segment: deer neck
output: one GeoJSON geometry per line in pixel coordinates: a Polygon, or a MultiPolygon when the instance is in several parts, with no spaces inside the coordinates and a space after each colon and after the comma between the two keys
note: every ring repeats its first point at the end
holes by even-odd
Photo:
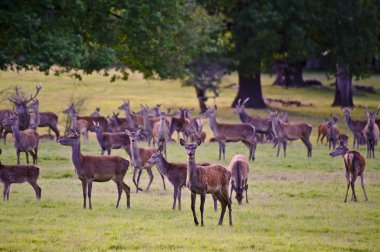
{"type": "Polygon", "coordinates": [[[33,123],[33,127],[37,127],[38,126],[40,122],[40,118],[39,109],[37,107],[33,107],[34,119],[33,123]]]}
{"type": "MultiPolygon", "coordinates": [[[[78,144],[72,145],[72,157],[71,155],[72,161],[76,170],[79,171],[82,169],[82,163],[83,157],[80,151],[80,144],[78,141],[78,144]]],[[[77,172],[78,174],[80,173],[78,172],[77,172]]]]}
{"type": "Polygon", "coordinates": [[[143,122],[145,131],[146,130],[151,130],[150,124],[148,116],[148,114],[144,112],[142,116],[143,116],[143,122]]]}
{"type": "Polygon", "coordinates": [[[158,167],[162,174],[166,176],[168,171],[169,164],[165,158],[161,155],[157,163],[157,167],[158,167]]]}
{"type": "Polygon", "coordinates": [[[276,138],[281,137],[281,128],[280,124],[278,120],[272,120],[272,129],[274,134],[276,138]]]}
{"type": "Polygon", "coordinates": [[[244,123],[250,122],[249,121],[249,117],[247,113],[246,114],[245,110],[242,110],[241,114],[240,112],[239,114],[240,120],[244,123]]]}
{"type": "Polygon", "coordinates": [[[239,160],[236,164],[237,172],[237,178],[236,185],[237,183],[237,188],[242,188],[242,176],[241,172],[242,174],[241,168],[242,168],[240,163],[239,160]]]}
{"type": "Polygon", "coordinates": [[[210,127],[213,132],[215,137],[216,137],[220,136],[219,127],[219,125],[216,120],[215,116],[211,117],[209,117],[209,123],[210,127]]]}
{"type": "Polygon", "coordinates": [[[345,118],[345,122],[346,126],[351,130],[349,131],[354,131],[352,123],[352,120],[350,116],[348,115],[346,115],[345,118]]]}
{"type": "Polygon", "coordinates": [[[76,116],[72,116],[71,119],[71,130],[76,131],[76,123],[77,119],[76,116]]]}
{"type": "Polygon", "coordinates": [[[21,138],[21,133],[19,127],[19,123],[16,122],[15,124],[11,126],[11,127],[13,134],[16,143],[20,143],[22,139],[21,138]]]}
{"type": "Polygon", "coordinates": [[[192,187],[197,185],[197,169],[195,161],[195,157],[191,158],[189,156],[188,160],[187,173],[186,182],[186,186],[191,190],[192,187]]]}
{"type": "Polygon", "coordinates": [[[96,135],[97,139],[101,146],[103,146],[104,142],[104,137],[103,132],[102,130],[98,130],[97,132],[96,130],[96,135]]]}
{"type": "Polygon", "coordinates": [[[134,167],[141,167],[141,163],[139,150],[136,140],[135,142],[131,142],[130,146],[131,152],[132,162],[134,167]]]}
{"type": "Polygon", "coordinates": [[[134,125],[132,115],[129,108],[126,108],[125,111],[126,120],[129,128],[134,128],[134,125]]]}

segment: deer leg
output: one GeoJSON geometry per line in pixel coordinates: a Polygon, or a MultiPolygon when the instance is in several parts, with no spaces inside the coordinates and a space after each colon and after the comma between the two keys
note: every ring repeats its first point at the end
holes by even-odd
{"type": "Polygon", "coordinates": [[[248,197],[247,193],[248,189],[248,185],[247,180],[248,180],[246,177],[245,181],[244,185],[245,184],[246,201],[246,203],[250,203],[248,201],[248,197]]]}
{"type": "Polygon", "coordinates": [[[165,179],[163,173],[162,175],[160,171],[159,173],[162,179],[163,183],[164,190],[166,190],[166,188],[165,179]]]}
{"type": "Polygon", "coordinates": [[[357,198],[356,196],[355,189],[354,185],[357,178],[357,175],[355,174],[353,174],[351,182],[351,186],[352,194],[351,201],[353,201],[357,202],[357,198]]]}
{"type": "Polygon", "coordinates": [[[363,173],[360,175],[361,179],[361,184],[365,198],[365,201],[368,201],[368,199],[365,189],[364,178],[364,174],[363,173]]]}
{"type": "Polygon", "coordinates": [[[127,204],[127,208],[130,208],[130,187],[123,182],[122,180],[121,183],[122,187],[126,194],[127,204]]]}
{"type": "MultiPolygon", "coordinates": [[[[221,192],[218,192],[214,194],[216,198],[220,201],[221,205],[221,213],[220,218],[218,224],[218,225],[222,225],[224,217],[224,216],[226,209],[226,201],[225,201],[220,193],[221,192]]],[[[227,200],[228,202],[228,199],[227,200]]]]}
{"type": "Polygon", "coordinates": [[[36,198],[39,199],[41,198],[41,189],[37,184],[35,181],[28,181],[28,183],[32,186],[35,191],[36,195],[36,198]]]}
{"type": "Polygon", "coordinates": [[[277,158],[279,155],[282,142],[278,140],[278,145],[277,158]]]}
{"type": "Polygon", "coordinates": [[[178,210],[181,210],[181,193],[182,189],[181,186],[179,186],[178,191],[178,210]]]}
{"type": "Polygon", "coordinates": [[[195,211],[196,195],[195,193],[191,192],[191,208],[193,215],[195,225],[198,225],[199,223],[197,219],[195,211]]]}
{"type": "MultiPolygon", "coordinates": [[[[148,185],[146,189],[146,191],[149,191],[149,189],[154,177],[152,172],[151,167],[150,167],[146,169],[150,180],[149,181],[148,185]]],[[[141,168],[139,174],[138,178],[138,182],[139,184],[139,180],[142,170],[141,168]]]]}
{"type": "Polygon", "coordinates": [[[35,165],[39,164],[37,163],[38,161],[38,148],[37,146],[34,150],[35,156],[35,165]]]}
{"type": "Polygon", "coordinates": [[[52,126],[49,126],[49,129],[52,129],[54,132],[56,136],[56,140],[57,142],[60,136],[60,133],[57,127],[56,126],[56,125],[52,126]]]}
{"type": "Polygon", "coordinates": [[[176,202],[178,195],[178,187],[174,187],[173,199],[173,203],[172,210],[175,210],[176,206],[176,202]]]}
{"type": "Polygon", "coordinates": [[[203,216],[204,210],[204,206],[206,195],[203,191],[200,195],[201,201],[200,205],[201,221],[201,226],[204,226],[203,216]]]}
{"type": "Polygon", "coordinates": [[[347,202],[347,198],[350,185],[350,173],[347,169],[346,171],[346,176],[347,184],[347,188],[344,202],[347,202]]]}
{"type": "Polygon", "coordinates": [[[16,151],[17,159],[17,164],[20,164],[20,151],[18,150],[16,151]]]}
{"type": "Polygon", "coordinates": [[[219,140],[219,156],[218,160],[221,160],[221,150],[222,150],[221,146],[221,142],[219,140]]]}
{"type": "Polygon", "coordinates": [[[82,181],[83,197],[84,199],[83,208],[86,208],[86,202],[87,186],[87,181],[82,180],[84,181],[82,181]]]}
{"type": "Polygon", "coordinates": [[[284,156],[285,158],[286,156],[286,152],[287,144],[287,140],[286,140],[281,144],[283,144],[284,156]]]}
{"type": "Polygon", "coordinates": [[[213,195],[212,195],[214,206],[214,212],[217,212],[218,206],[217,201],[218,201],[216,197],[213,195]]]}
{"type": "Polygon", "coordinates": [[[165,158],[166,158],[166,150],[167,144],[166,139],[163,143],[164,148],[163,146],[165,158]]]}
{"type": "Polygon", "coordinates": [[[26,159],[27,164],[29,164],[29,156],[28,151],[25,151],[26,159]]]}
{"type": "Polygon", "coordinates": [[[87,183],[88,187],[88,191],[89,205],[89,209],[92,209],[91,195],[92,189],[92,181],[90,181],[87,183]]]}
{"type": "Polygon", "coordinates": [[[229,225],[232,226],[232,214],[231,201],[228,200],[228,187],[226,187],[222,189],[221,195],[226,202],[229,212],[229,225]]]}
{"type": "Polygon", "coordinates": [[[8,192],[10,187],[10,183],[4,183],[3,194],[3,201],[6,201],[9,197],[9,196],[7,197],[8,194],[6,193],[8,192]]]}
{"type": "Polygon", "coordinates": [[[117,201],[116,208],[118,208],[121,197],[122,191],[122,182],[120,181],[115,181],[117,185],[118,193],[118,197],[117,201]]]}
{"type": "Polygon", "coordinates": [[[223,156],[223,160],[225,160],[225,147],[226,145],[224,141],[220,143],[222,143],[222,150],[223,156]]]}
{"type": "Polygon", "coordinates": [[[317,140],[317,144],[318,143],[320,136],[320,132],[318,132],[317,140]]]}
{"type": "Polygon", "coordinates": [[[142,192],[142,189],[138,187],[140,179],[142,172],[142,168],[139,168],[139,172],[137,178],[137,184],[138,190],[141,190],[142,192]]]}
{"type": "Polygon", "coordinates": [[[133,182],[135,184],[136,188],[136,192],[137,194],[139,190],[142,191],[142,189],[138,187],[138,183],[136,181],[136,173],[138,168],[136,167],[134,167],[133,182]]]}

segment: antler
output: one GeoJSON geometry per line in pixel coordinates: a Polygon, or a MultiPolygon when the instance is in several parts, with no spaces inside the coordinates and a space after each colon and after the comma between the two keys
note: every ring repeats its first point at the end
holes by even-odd
{"type": "Polygon", "coordinates": [[[32,100],[36,98],[42,88],[42,84],[41,83],[38,85],[36,85],[36,92],[34,96],[31,95],[29,99],[24,102],[27,103],[28,103],[32,100]]]}
{"type": "Polygon", "coordinates": [[[368,108],[366,103],[365,108],[365,112],[368,113],[369,113],[368,108]]]}

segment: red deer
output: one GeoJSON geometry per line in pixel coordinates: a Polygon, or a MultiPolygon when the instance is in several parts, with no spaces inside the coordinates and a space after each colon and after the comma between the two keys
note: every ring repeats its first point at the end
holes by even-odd
{"type": "Polygon", "coordinates": [[[6,135],[11,132],[11,131],[10,127],[5,127],[1,122],[7,117],[9,113],[13,112],[13,110],[7,109],[3,109],[5,110],[0,110],[0,139],[3,138],[3,141],[5,145],[6,143],[6,135]]]}
{"type": "Polygon", "coordinates": [[[49,127],[49,129],[53,130],[56,136],[56,140],[58,141],[60,134],[58,127],[58,117],[55,113],[51,112],[39,112],[39,102],[37,99],[33,99],[32,103],[28,106],[28,109],[31,109],[35,112],[31,114],[31,118],[30,121],[33,126],[30,128],[43,127],[49,127]]]}
{"type": "Polygon", "coordinates": [[[158,146],[163,146],[163,149],[165,157],[166,157],[166,147],[167,143],[169,140],[169,128],[167,120],[166,122],[166,117],[170,110],[170,109],[166,112],[160,112],[160,121],[155,123],[153,127],[152,133],[153,137],[153,144],[154,146],[157,141],[158,146]]]}
{"type": "Polygon", "coordinates": [[[375,122],[375,118],[379,111],[380,107],[380,105],[379,105],[376,111],[372,113],[368,111],[368,107],[366,105],[365,110],[365,111],[367,115],[367,123],[363,131],[363,134],[365,139],[367,143],[367,158],[371,158],[371,152],[372,154],[372,158],[375,158],[375,147],[379,138],[379,128],[375,122]]]}
{"type": "Polygon", "coordinates": [[[182,133],[185,138],[185,130],[188,126],[190,122],[186,117],[187,109],[185,108],[179,108],[178,111],[180,116],[179,118],[175,117],[172,117],[170,126],[169,137],[171,140],[173,132],[176,131],[177,133],[177,137],[179,141],[180,138],[179,133],[182,132],[182,133]]]}
{"type": "Polygon", "coordinates": [[[209,125],[213,133],[215,138],[219,143],[219,160],[221,159],[221,155],[223,152],[223,160],[225,160],[225,142],[235,142],[242,141],[249,149],[249,160],[255,160],[255,155],[254,157],[256,147],[255,130],[254,126],[245,123],[241,124],[224,124],[216,122],[216,115],[215,115],[217,108],[216,104],[213,108],[208,107],[206,112],[200,116],[209,118],[209,125]]]}
{"type": "Polygon", "coordinates": [[[348,136],[345,134],[340,134],[338,137],[339,144],[343,146],[347,146],[348,142],[348,136]]]}
{"type": "Polygon", "coordinates": [[[312,156],[312,145],[309,139],[312,130],[312,126],[307,123],[293,123],[295,122],[288,123],[284,123],[279,120],[277,111],[273,112],[269,111],[270,116],[267,120],[271,121],[274,134],[278,142],[278,146],[277,157],[278,157],[282,143],[284,150],[284,157],[286,157],[286,149],[288,140],[292,141],[300,138],[307,148],[307,156],[310,157],[312,156]]]}
{"type": "Polygon", "coordinates": [[[195,211],[196,194],[200,194],[201,200],[200,208],[201,216],[201,225],[204,226],[203,218],[204,206],[206,194],[210,194],[218,200],[221,204],[221,213],[218,225],[222,225],[227,205],[229,212],[229,223],[232,227],[232,215],[231,202],[229,201],[228,192],[229,182],[232,174],[223,166],[216,164],[212,164],[208,166],[200,166],[195,163],[195,149],[201,144],[201,140],[199,138],[196,143],[188,143],[184,140],[180,138],[180,144],[185,147],[188,156],[188,160],[186,181],[186,185],[191,192],[191,207],[195,225],[199,224],[195,211]]]}
{"type": "MultiPolygon", "coordinates": [[[[39,167],[32,165],[2,165],[0,161],[0,182],[4,184],[3,195],[3,201],[9,200],[10,187],[12,183],[19,183],[28,182],[32,186],[35,191],[37,200],[41,198],[41,188],[37,185],[37,180],[39,176],[39,167]]],[[[2,150],[0,148],[0,155],[2,154],[2,150]]]]}
{"type": "Polygon", "coordinates": [[[342,145],[338,147],[334,151],[330,153],[330,156],[334,157],[338,156],[342,156],[344,161],[346,172],[347,185],[347,189],[345,197],[344,202],[347,202],[347,197],[350,185],[351,185],[352,193],[351,201],[357,201],[357,197],[356,197],[354,185],[357,178],[359,175],[361,178],[361,183],[365,198],[366,202],[368,200],[365,189],[364,181],[364,177],[363,173],[365,168],[365,159],[359,152],[355,151],[349,151],[347,147],[342,145]]]}
{"type": "Polygon", "coordinates": [[[91,127],[90,131],[96,133],[96,136],[99,144],[101,148],[101,155],[103,155],[106,150],[109,156],[111,153],[111,149],[115,149],[124,148],[130,155],[130,141],[128,135],[124,132],[108,133],[110,132],[103,132],[102,126],[98,123],[93,122],[95,124],[91,127]]]}
{"type": "Polygon", "coordinates": [[[332,145],[334,151],[337,142],[338,141],[339,131],[338,125],[336,124],[337,120],[337,118],[333,117],[335,118],[331,121],[328,121],[327,126],[327,140],[329,145],[329,149],[330,151],[332,145]]]}
{"type": "Polygon", "coordinates": [[[321,123],[318,127],[318,131],[317,144],[320,138],[322,145],[323,144],[323,140],[326,136],[327,137],[328,120],[329,119],[325,119],[325,122],[321,123]],[[320,137],[320,135],[321,136],[321,140],[320,137]]]}
{"type": "Polygon", "coordinates": [[[231,160],[227,169],[231,172],[231,190],[229,199],[231,203],[232,201],[232,193],[234,190],[236,194],[235,198],[236,198],[239,205],[241,205],[242,201],[243,197],[244,199],[243,193],[245,190],[246,198],[246,203],[248,203],[248,197],[247,193],[248,187],[249,165],[247,161],[245,156],[240,154],[236,154],[231,160]]]}
{"type": "Polygon", "coordinates": [[[98,156],[82,155],[80,148],[80,135],[74,131],[72,133],[58,141],[61,145],[70,146],[72,147],[72,153],[71,157],[78,177],[82,182],[83,196],[84,199],[83,208],[86,208],[86,196],[88,191],[89,204],[89,208],[92,209],[91,196],[93,182],[105,182],[112,180],[116,183],[118,191],[118,197],[116,205],[117,209],[121,198],[122,190],[125,190],[127,201],[127,208],[130,208],[130,189],[123,181],[124,178],[129,166],[129,162],[128,160],[118,156],[98,156]]]}
{"type": "Polygon", "coordinates": [[[70,127],[72,131],[76,131],[83,135],[84,138],[87,143],[88,140],[88,131],[90,128],[87,121],[83,119],[78,119],[77,120],[78,116],[75,112],[74,114],[70,114],[71,122],[71,127],[70,127]]]}
{"type": "Polygon", "coordinates": [[[362,134],[363,131],[367,123],[366,121],[358,120],[352,120],[350,113],[353,109],[353,107],[351,107],[347,109],[345,109],[341,107],[340,110],[344,113],[345,117],[345,123],[349,130],[352,132],[353,136],[353,148],[355,148],[355,142],[358,150],[359,149],[359,145],[362,144],[364,144],[364,140],[365,140],[362,134]]]}
{"type": "MultiPolygon", "coordinates": [[[[138,145],[138,141],[141,136],[141,128],[139,128],[135,131],[130,131],[126,128],[126,132],[130,139],[131,145],[130,143],[130,148],[132,164],[134,167],[133,181],[136,187],[136,192],[137,194],[139,190],[142,191],[142,189],[138,187],[141,174],[143,169],[146,169],[150,178],[146,191],[148,191],[152,182],[154,177],[152,171],[151,167],[148,167],[145,165],[149,158],[156,152],[156,148],[139,148],[138,145]],[[139,170],[138,176],[136,181],[136,174],[137,170],[139,170]]],[[[164,189],[165,191],[166,189],[165,183],[164,179],[164,176],[160,173],[161,176],[163,181],[164,189]]]]}
{"type": "Polygon", "coordinates": [[[152,131],[153,127],[149,119],[148,108],[142,105],[141,106],[141,114],[143,118],[143,124],[144,134],[148,143],[148,146],[150,146],[153,137],[152,135],[152,131]]]}
{"type": "Polygon", "coordinates": [[[29,165],[29,157],[28,152],[32,155],[33,160],[33,164],[37,165],[38,154],[39,136],[35,129],[28,129],[21,131],[19,128],[19,115],[15,112],[11,112],[8,116],[3,122],[4,125],[11,127],[13,133],[14,141],[14,145],[16,149],[17,157],[17,163],[20,164],[20,153],[25,151],[26,157],[26,161],[29,165]]]}
{"type": "Polygon", "coordinates": [[[128,128],[128,124],[125,118],[120,118],[118,117],[119,113],[114,113],[113,111],[113,115],[109,118],[109,127],[112,133],[113,132],[124,132],[125,128],[128,128]]]}
{"type": "Polygon", "coordinates": [[[100,115],[100,107],[96,107],[95,111],[91,114],[90,113],[90,117],[99,117],[100,115]]]}
{"type": "Polygon", "coordinates": [[[125,111],[125,119],[127,122],[127,127],[124,127],[130,129],[135,129],[139,127],[140,126],[138,125],[143,126],[143,119],[142,117],[131,113],[129,100],[123,100],[123,104],[117,109],[125,111]]]}

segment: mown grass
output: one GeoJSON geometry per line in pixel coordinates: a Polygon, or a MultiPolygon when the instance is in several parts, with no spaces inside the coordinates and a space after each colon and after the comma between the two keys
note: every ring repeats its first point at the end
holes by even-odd
{"type": "MultiPolygon", "coordinates": [[[[205,213],[205,227],[196,227],[193,222],[190,206],[190,196],[187,188],[183,189],[182,212],[171,210],[173,189],[168,180],[165,192],[159,174],[154,170],[155,177],[150,191],[131,195],[131,208],[127,209],[124,194],[119,209],[115,209],[117,190],[113,182],[93,184],[93,210],[83,210],[81,183],[76,177],[70,158],[70,148],[58,145],[54,142],[41,141],[39,154],[41,172],[39,183],[42,189],[42,201],[36,201],[31,187],[26,184],[12,185],[10,201],[0,203],[0,250],[7,251],[33,250],[44,251],[72,251],[145,250],[164,251],[171,250],[198,251],[202,250],[227,251],[379,251],[378,239],[380,231],[380,165],[378,160],[368,160],[365,173],[366,189],[370,201],[365,202],[359,182],[356,186],[359,203],[343,203],[346,186],[342,158],[331,159],[328,155],[328,148],[316,143],[316,128],[323,118],[332,112],[340,115],[339,124],[341,131],[348,133],[338,108],[330,108],[334,92],[322,74],[309,74],[308,77],[321,79],[325,85],[308,89],[288,89],[270,86],[273,77],[263,76],[263,94],[271,98],[299,100],[304,103],[314,103],[314,108],[287,108],[291,120],[308,121],[313,125],[312,141],[313,145],[313,159],[306,158],[306,149],[301,142],[290,143],[286,158],[276,158],[276,151],[268,144],[258,146],[255,161],[251,165],[251,174],[249,182],[249,204],[238,205],[233,203],[233,227],[228,227],[227,214],[222,228],[217,225],[220,212],[213,213],[211,197],[207,197],[205,213]]],[[[101,113],[105,115],[116,112],[122,98],[130,99],[134,110],[138,110],[140,103],[151,105],[158,103],[174,109],[181,106],[196,107],[197,102],[193,88],[181,88],[178,81],[143,80],[136,74],[129,81],[110,83],[108,79],[98,75],[85,76],[83,83],[67,77],[44,76],[38,73],[23,73],[1,72],[0,77],[1,89],[18,84],[27,92],[32,92],[35,84],[42,82],[44,87],[39,96],[42,111],[54,111],[62,117],[62,112],[71,96],[88,98],[83,113],[90,114],[96,106],[101,106],[101,113]]],[[[238,119],[229,107],[236,90],[225,89],[218,100],[218,120],[237,123],[238,119]]],[[[217,162],[217,143],[205,143],[197,149],[197,161],[217,162]]],[[[186,162],[186,153],[180,145],[168,144],[168,159],[174,162],[186,162]]],[[[359,94],[354,104],[363,106],[367,104],[373,109],[380,100],[380,96],[359,94]]],[[[225,166],[234,154],[249,152],[241,143],[227,144],[225,166]]],[[[16,155],[9,137],[9,145],[3,146],[2,163],[14,164],[16,155]]],[[[82,143],[83,154],[99,154],[100,150],[92,134],[88,143],[82,143]]],[[[377,77],[359,83],[373,86],[380,92],[379,78],[377,77]]],[[[363,108],[354,109],[353,117],[364,118],[363,108]]],[[[132,168],[127,173],[125,181],[132,189],[132,168]]],[[[223,86],[236,81],[235,75],[226,78],[223,86]]],[[[249,110],[250,114],[266,115],[267,111],[249,110]]],[[[127,156],[123,150],[113,150],[113,155],[127,156]]],[[[142,181],[143,189],[147,183],[147,175],[143,172],[142,181]]],[[[9,103],[2,99],[1,107],[9,107],[9,103]]],[[[210,137],[210,131],[206,123],[205,128],[210,137]]],[[[275,106],[271,109],[283,109],[275,106]]]]}

